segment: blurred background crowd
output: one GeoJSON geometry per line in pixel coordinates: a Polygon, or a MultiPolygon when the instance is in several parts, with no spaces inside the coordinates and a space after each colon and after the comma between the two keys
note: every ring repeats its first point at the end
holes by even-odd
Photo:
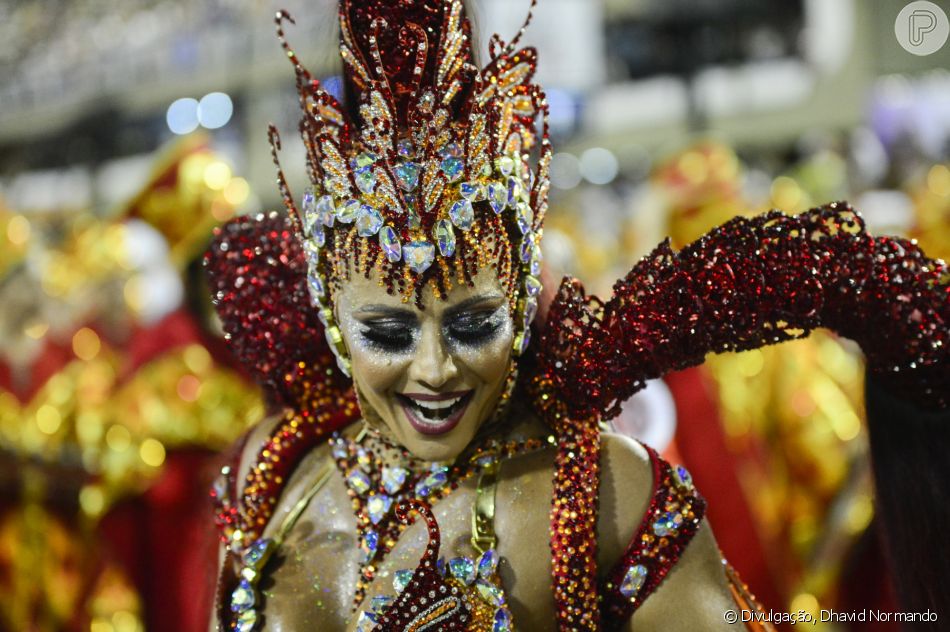
{"type": "MultiPolygon", "coordinates": [[[[208,488],[221,452],[265,413],[265,403],[224,349],[205,288],[200,259],[215,226],[237,215],[281,207],[265,133],[271,120],[283,131],[285,171],[298,192],[306,183],[302,143],[292,140],[298,115],[292,72],[273,37],[272,13],[285,7],[298,19],[287,35],[313,72],[337,86],[335,4],[329,0],[124,0],[13,0],[0,4],[0,630],[123,632],[202,629],[211,603],[214,545],[208,488]]],[[[538,47],[553,123],[552,196],[543,246],[553,278],[572,273],[599,295],[667,235],[678,248],[734,215],[752,215],[774,207],[791,213],[846,198],[864,213],[872,231],[916,237],[931,256],[950,257],[950,45],[923,57],[900,48],[894,27],[901,0],[542,0],[525,41],[538,47]]],[[[818,334],[797,344],[712,358],[705,366],[673,375],[630,401],[614,426],[649,442],[689,468],[710,504],[709,516],[724,552],[768,608],[781,611],[891,607],[894,601],[877,538],[863,414],[861,357],[849,342],[818,334]]],[[[494,31],[510,37],[522,20],[528,0],[474,0],[474,14],[482,42],[494,31]]],[[[818,630],[895,629],[827,623],[818,630]]]]}

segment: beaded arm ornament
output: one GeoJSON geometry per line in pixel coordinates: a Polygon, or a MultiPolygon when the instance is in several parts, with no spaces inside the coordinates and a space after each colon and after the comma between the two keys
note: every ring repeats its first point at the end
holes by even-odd
{"type": "MultiPolygon", "coordinates": [[[[535,52],[493,39],[490,64],[480,71],[472,63],[469,26],[459,0],[403,0],[340,2],[341,55],[358,114],[354,119],[299,63],[283,36],[284,11],[277,14],[278,34],[294,67],[304,116],[301,122],[311,184],[298,210],[281,172],[277,177],[289,216],[265,215],[234,220],[219,231],[206,259],[216,306],[233,350],[287,412],[260,451],[237,497],[235,473],[216,487],[217,519],[233,556],[245,552],[269,521],[281,489],[304,454],[359,416],[342,339],[333,317],[333,290],[351,274],[378,271],[387,291],[418,302],[427,283],[442,297],[454,283],[470,283],[477,268],[494,267],[506,290],[516,325],[521,387],[536,411],[558,435],[551,524],[553,583],[560,629],[596,630],[611,624],[609,611],[602,615],[595,560],[600,439],[598,423],[615,415],[621,403],[651,378],[704,361],[705,353],[747,349],[801,337],[816,327],[827,327],[861,344],[871,370],[888,376],[894,385],[937,406],[946,406],[950,372],[947,355],[950,318],[950,275],[944,262],[927,259],[912,242],[868,236],[861,219],[845,204],[832,204],[792,218],[778,213],[729,222],[678,253],[664,243],[616,284],[609,302],[586,296],[578,280],[565,279],[543,325],[533,324],[541,344],[527,347],[540,289],[540,238],[548,188],[547,106],[540,88],[531,82],[536,64],[535,52]]],[[[275,158],[280,137],[270,128],[275,158]]]]}

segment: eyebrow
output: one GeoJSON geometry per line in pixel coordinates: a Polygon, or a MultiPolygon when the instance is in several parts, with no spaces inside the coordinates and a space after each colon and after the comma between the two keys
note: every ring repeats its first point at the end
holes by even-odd
{"type": "MultiPolygon", "coordinates": [[[[415,317],[415,311],[405,308],[382,304],[370,304],[359,307],[354,313],[359,314],[370,313],[394,316],[415,317]]],[[[448,314],[453,315],[487,301],[503,298],[501,295],[495,292],[487,292],[466,299],[446,310],[448,314]]]]}

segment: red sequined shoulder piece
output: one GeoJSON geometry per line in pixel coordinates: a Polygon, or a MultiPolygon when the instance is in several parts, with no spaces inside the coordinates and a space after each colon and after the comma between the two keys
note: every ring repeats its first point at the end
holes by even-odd
{"type": "Polygon", "coordinates": [[[645,445],[652,463],[654,488],[651,502],[635,536],[628,546],[620,562],[612,568],[603,587],[602,623],[606,629],[614,629],[630,618],[634,612],[661,583],[680,557],[695,534],[705,513],[706,503],[695,488],[687,470],[681,466],[672,467],[651,448],[645,445]]]}

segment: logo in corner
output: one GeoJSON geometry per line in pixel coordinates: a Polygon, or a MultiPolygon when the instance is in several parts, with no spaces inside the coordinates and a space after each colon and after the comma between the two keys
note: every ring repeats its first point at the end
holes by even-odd
{"type": "Polygon", "coordinates": [[[945,12],[935,3],[923,0],[908,3],[899,13],[895,21],[895,35],[899,43],[906,51],[919,56],[926,56],[938,51],[943,47],[950,35],[950,23],[945,12]]]}

